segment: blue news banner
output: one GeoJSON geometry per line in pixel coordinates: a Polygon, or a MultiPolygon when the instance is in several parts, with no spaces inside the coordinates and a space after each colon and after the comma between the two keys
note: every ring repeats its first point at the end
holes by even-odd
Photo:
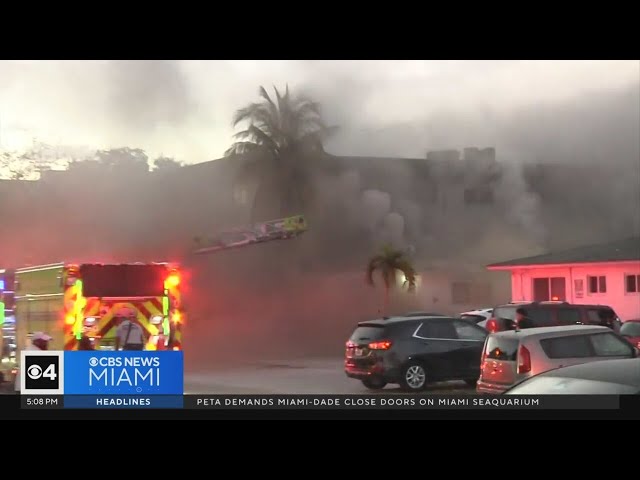
{"type": "Polygon", "coordinates": [[[184,364],[182,351],[23,351],[21,356],[20,381],[23,408],[73,408],[77,409],[100,408],[183,408],[184,379],[183,378],[184,364]]]}

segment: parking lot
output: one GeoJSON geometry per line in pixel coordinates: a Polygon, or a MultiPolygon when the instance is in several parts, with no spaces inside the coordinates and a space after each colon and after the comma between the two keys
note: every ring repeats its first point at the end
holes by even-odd
{"type": "MultiPolygon", "coordinates": [[[[402,393],[397,385],[390,385],[381,391],[371,391],[364,387],[361,382],[347,377],[343,371],[343,359],[317,359],[261,362],[211,371],[186,372],[185,377],[185,393],[196,394],[359,394],[375,393],[379,394],[402,393]]],[[[463,382],[454,381],[431,385],[422,393],[429,394],[470,394],[475,391],[463,382]]]]}

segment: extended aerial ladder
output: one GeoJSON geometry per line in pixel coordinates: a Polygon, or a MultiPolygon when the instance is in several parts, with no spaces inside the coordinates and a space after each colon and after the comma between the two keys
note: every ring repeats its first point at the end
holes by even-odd
{"type": "Polygon", "coordinates": [[[303,215],[297,215],[280,219],[257,223],[247,228],[236,228],[222,232],[212,237],[202,238],[199,237],[195,239],[195,246],[191,253],[197,255],[209,254],[224,250],[238,248],[254,244],[277,240],[290,239],[298,236],[307,231],[308,227],[306,219],[303,215]]]}

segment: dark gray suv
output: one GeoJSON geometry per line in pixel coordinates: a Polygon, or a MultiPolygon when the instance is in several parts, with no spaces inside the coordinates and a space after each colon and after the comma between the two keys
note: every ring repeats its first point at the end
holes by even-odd
{"type": "Polygon", "coordinates": [[[424,389],[428,383],[447,380],[463,380],[470,386],[474,386],[480,374],[480,359],[487,331],[464,320],[447,317],[397,317],[393,318],[360,322],[346,344],[345,363],[345,372],[347,376],[360,380],[369,389],[382,389],[388,384],[398,384],[407,391],[419,391],[424,389]]]}

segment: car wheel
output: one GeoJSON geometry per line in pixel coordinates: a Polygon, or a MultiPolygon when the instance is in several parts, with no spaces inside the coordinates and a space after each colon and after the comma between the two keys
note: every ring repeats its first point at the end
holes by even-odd
{"type": "Polygon", "coordinates": [[[363,379],[362,382],[365,387],[372,390],[379,390],[384,388],[387,384],[384,380],[377,378],[370,378],[366,379],[363,379]]]}
{"type": "Polygon", "coordinates": [[[420,362],[411,362],[405,366],[402,372],[401,385],[404,390],[417,392],[422,390],[426,387],[427,381],[427,376],[425,368],[420,362]]]}
{"type": "Polygon", "coordinates": [[[477,383],[477,379],[465,379],[464,382],[470,387],[475,387],[477,383]]]}

